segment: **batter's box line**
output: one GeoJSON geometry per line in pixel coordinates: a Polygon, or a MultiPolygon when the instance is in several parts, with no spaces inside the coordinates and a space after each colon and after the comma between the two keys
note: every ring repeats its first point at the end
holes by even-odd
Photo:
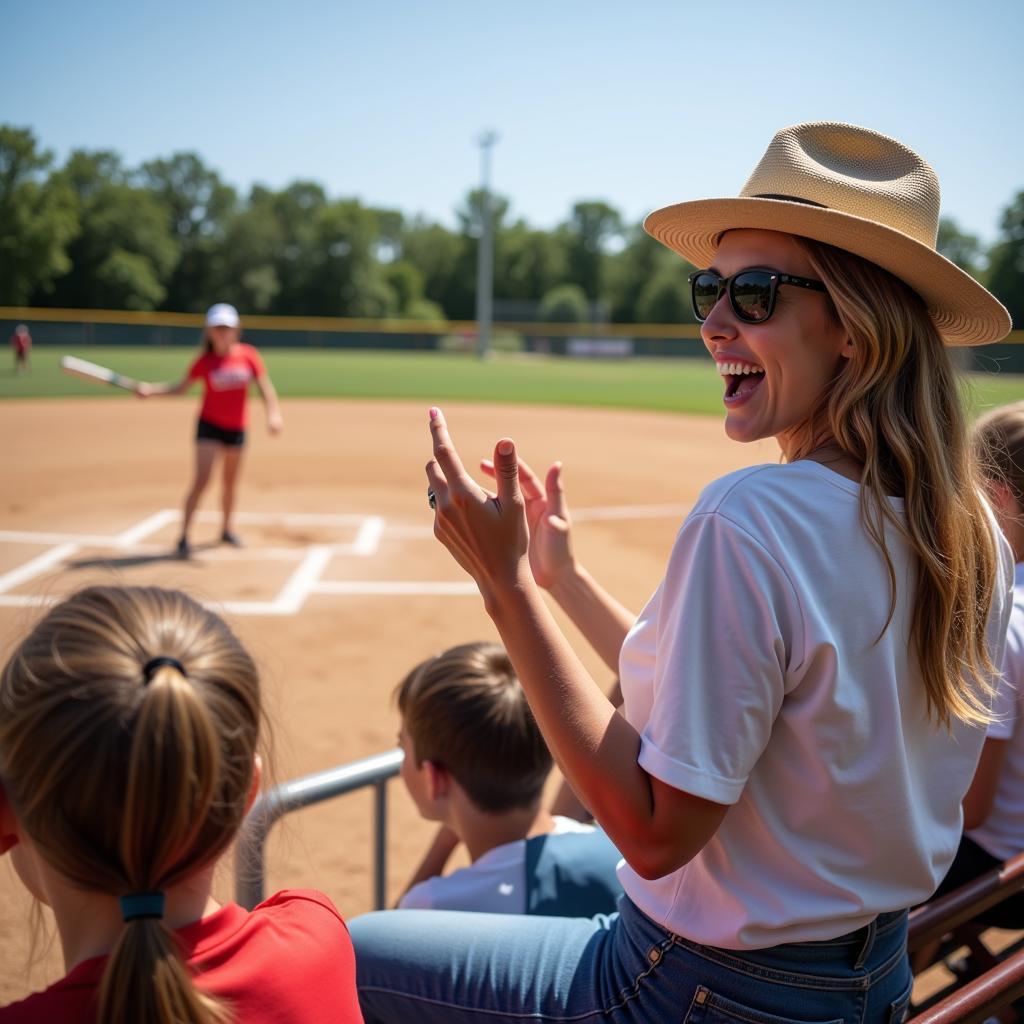
{"type": "MultiPolygon", "coordinates": [[[[371,556],[377,551],[386,526],[384,517],[347,514],[288,513],[276,514],[250,512],[244,515],[244,521],[256,524],[321,525],[337,526],[359,524],[356,536],[350,544],[310,545],[276,597],[266,602],[229,601],[221,603],[221,607],[236,614],[271,615],[295,615],[302,607],[334,555],[371,556]]],[[[13,595],[6,592],[45,573],[78,552],[84,543],[99,541],[95,546],[124,549],[140,542],[181,517],[177,509],[163,509],[116,535],[101,538],[94,535],[73,535],[30,561],[0,576],[0,606],[44,606],[54,603],[56,599],[39,595],[13,595]]],[[[16,531],[3,531],[0,538],[25,542],[25,538],[16,531]]],[[[34,533],[31,538],[46,543],[60,536],[34,533]]]]}

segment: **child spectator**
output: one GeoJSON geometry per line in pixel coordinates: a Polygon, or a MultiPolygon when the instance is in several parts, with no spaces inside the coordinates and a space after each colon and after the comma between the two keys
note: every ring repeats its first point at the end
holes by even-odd
{"type": "Polygon", "coordinates": [[[259,678],[252,659],[222,619],[175,590],[102,586],[84,589],[51,610],[17,648],[0,675],[0,853],[9,851],[21,881],[56,917],[67,974],[60,982],[0,1010],[1,1024],[48,1021],[70,1024],[226,1024],[230,1022],[362,1022],[354,986],[354,957],[346,926],[329,899],[318,891],[281,891],[250,912],[232,903],[221,906],[210,896],[214,868],[234,838],[260,786],[260,762],[256,752],[261,716],[259,678]]]}
{"type": "Polygon", "coordinates": [[[553,817],[541,807],[543,786],[553,763],[504,648],[487,642],[459,645],[421,663],[398,685],[396,696],[401,716],[400,743],[405,753],[401,775],[422,817],[443,825],[398,906],[403,909],[437,909],[578,916],[613,912],[620,889],[615,870],[620,856],[602,831],[566,817],[553,817]],[[453,850],[464,842],[472,864],[445,876],[441,874],[453,850]]]}
{"type": "MultiPolygon", "coordinates": [[[[975,427],[975,441],[993,509],[1000,526],[1010,544],[1016,565],[1013,603],[993,723],[989,727],[976,773],[963,805],[965,831],[955,859],[935,897],[951,892],[1024,850],[1024,401],[992,409],[975,427]]],[[[1012,929],[1024,928],[1024,894],[1018,894],[981,913],[978,919],[986,925],[1012,929]]]]}

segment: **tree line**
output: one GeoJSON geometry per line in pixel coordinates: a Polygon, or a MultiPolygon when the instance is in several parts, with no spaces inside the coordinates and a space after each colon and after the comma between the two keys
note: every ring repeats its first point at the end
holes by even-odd
{"type": "MultiPolygon", "coordinates": [[[[74,150],[59,167],[29,129],[0,125],[0,305],[199,312],[214,300],[231,302],[247,313],[465,321],[474,317],[477,252],[486,197],[470,190],[456,212],[454,230],[422,216],[331,197],[316,181],[299,180],[278,191],[256,184],[243,196],[193,153],[177,153],[130,168],[111,150],[74,150]]],[[[606,201],[576,201],[562,224],[541,230],[514,216],[508,198],[490,195],[494,236],[495,319],[667,323],[691,321],[685,266],[606,201]]],[[[987,285],[1008,306],[1016,324],[1024,324],[1024,190],[1006,206],[998,240],[988,249],[948,217],[940,222],[939,251],[987,285]]]]}

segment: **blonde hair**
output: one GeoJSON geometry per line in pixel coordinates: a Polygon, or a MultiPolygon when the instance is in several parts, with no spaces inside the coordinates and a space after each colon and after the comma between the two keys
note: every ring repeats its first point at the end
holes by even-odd
{"type": "Polygon", "coordinates": [[[954,718],[981,725],[989,720],[989,701],[996,672],[988,650],[986,625],[997,572],[995,540],[968,434],[955,368],[922,300],[909,286],[874,264],[827,244],[797,237],[819,278],[825,283],[835,316],[852,341],[852,353],[808,421],[803,442],[792,458],[804,457],[827,436],[862,466],[861,508],[864,525],[883,553],[890,581],[889,625],[896,606],[897,576],[884,539],[886,522],[905,537],[916,561],[910,640],[924,684],[929,712],[946,728],[954,718]],[[905,511],[903,520],[892,511],[887,495],[901,496],[905,511]]]}
{"type": "Polygon", "coordinates": [[[418,767],[426,759],[446,768],[480,810],[496,815],[531,806],[540,800],[553,760],[505,649],[495,643],[479,642],[456,646],[413,667],[394,692],[418,767]]]}
{"type": "Polygon", "coordinates": [[[994,408],[979,418],[974,427],[974,442],[981,469],[986,476],[1006,486],[1016,501],[1024,508],[1024,400],[994,408]]]}
{"type": "MultiPolygon", "coordinates": [[[[229,845],[244,817],[252,782],[260,719],[259,676],[251,658],[223,620],[178,591],[155,588],[96,586],[80,591],[51,610],[24,639],[0,674],[0,777],[19,822],[42,857],[74,886],[115,896],[166,889],[213,862],[229,845]],[[176,659],[185,671],[164,663],[146,678],[144,667],[152,658],[176,659]]],[[[127,922],[108,958],[100,987],[97,1019],[109,1024],[134,1022],[216,1024],[231,1019],[227,1006],[196,988],[173,935],[161,920],[139,919],[127,922]]]]}

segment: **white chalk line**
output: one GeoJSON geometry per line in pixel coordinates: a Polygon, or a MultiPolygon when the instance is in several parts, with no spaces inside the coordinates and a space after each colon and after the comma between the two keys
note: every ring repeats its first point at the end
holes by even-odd
{"type": "Polygon", "coordinates": [[[180,521],[180,511],[169,509],[159,511],[136,525],[125,530],[114,539],[115,546],[122,548],[128,548],[173,522],[180,521]]]}
{"type": "MultiPolygon", "coordinates": [[[[356,536],[351,543],[312,544],[304,548],[251,548],[201,551],[202,561],[299,561],[297,566],[276,596],[268,601],[211,601],[211,605],[232,614],[276,616],[297,615],[311,594],[343,596],[458,596],[478,594],[473,581],[339,581],[320,578],[330,562],[336,556],[370,557],[378,551],[382,539],[415,539],[432,537],[432,525],[389,524],[383,516],[357,514],[242,512],[235,517],[238,522],[254,525],[357,527],[356,536]]],[[[0,607],[38,607],[53,604],[57,598],[40,595],[19,595],[6,592],[37,577],[86,547],[129,549],[143,557],[168,550],[165,546],[140,542],[170,524],[181,520],[178,509],[162,509],[120,532],[112,535],[0,530],[0,542],[53,545],[50,550],[0,576],[0,607]]],[[[588,507],[572,511],[574,521],[650,518],[682,518],[689,506],[671,505],[588,507]]],[[[196,519],[205,522],[219,522],[218,512],[198,512],[196,519]]]]}
{"type": "Polygon", "coordinates": [[[72,543],[65,543],[57,546],[16,568],[0,576],[0,594],[5,592],[45,572],[58,563],[68,558],[78,550],[78,546],[72,543]]]}

